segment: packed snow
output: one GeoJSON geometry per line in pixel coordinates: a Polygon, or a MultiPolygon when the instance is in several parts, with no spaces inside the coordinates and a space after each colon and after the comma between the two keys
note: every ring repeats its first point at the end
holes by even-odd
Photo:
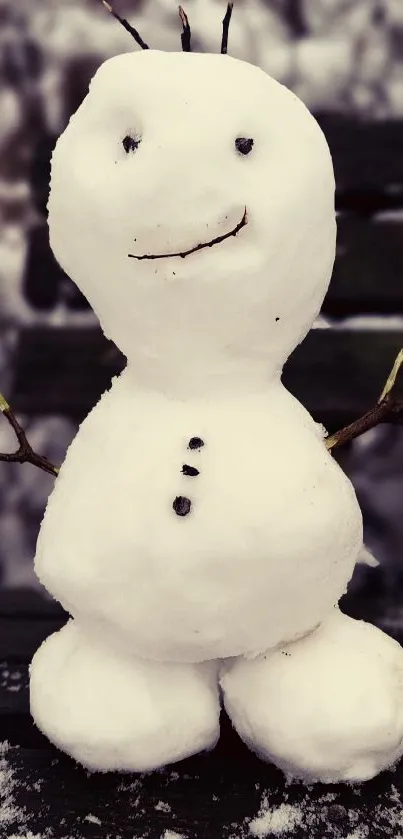
{"type": "Polygon", "coordinates": [[[128,365],[82,424],[69,449],[48,503],[37,543],[36,568],[40,580],[73,616],[69,624],[43,644],[32,663],[31,710],[38,725],[55,743],[91,769],[150,770],[214,746],[219,734],[219,659],[224,659],[221,677],[225,705],[240,736],[260,755],[299,777],[328,781],[367,779],[394,762],[403,750],[403,717],[400,713],[403,651],[375,628],[347,619],[336,611],[362,547],[362,517],[352,486],[324,446],[322,430],[280,383],[281,367],[315,322],[328,286],[335,253],[334,175],[327,143],[315,120],[297,97],[258,68],[227,56],[149,50],[110,58],[95,75],[89,93],[58,142],[53,157],[49,213],[50,241],[57,259],[89,300],[105,332],[127,356],[128,365]]]}

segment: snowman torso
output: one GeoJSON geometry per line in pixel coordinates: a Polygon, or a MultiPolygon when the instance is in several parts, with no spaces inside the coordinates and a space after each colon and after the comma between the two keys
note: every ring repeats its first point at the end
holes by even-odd
{"type": "Polygon", "coordinates": [[[325,449],[320,432],[306,411],[279,383],[267,387],[267,392],[212,400],[177,401],[134,388],[127,370],[113,385],[83,423],[67,455],[46,512],[38,542],[36,568],[43,583],[76,616],[96,632],[103,626],[103,633],[145,658],[191,661],[255,653],[307,632],[321,620],[345,590],[361,543],[361,516],[352,486],[325,449]],[[49,536],[57,531],[57,543],[49,536]]]}

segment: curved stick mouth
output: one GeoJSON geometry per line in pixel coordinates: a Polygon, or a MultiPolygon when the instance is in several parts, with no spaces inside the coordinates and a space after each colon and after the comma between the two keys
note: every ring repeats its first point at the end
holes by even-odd
{"type": "Polygon", "coordinates": [[[147,260],[164,259],[174,257],[179,257],[184,258],[191,254],[206,248],[210,248],[233,236],[236,236],[240,231],[248,223],[247,208],[245,208],[242,218],[235,227],[226,233],[216,237],[208,242],[200,243],[185,251],[180,252],[157,254],[146,254],[138,255],[129,253],[127,257],[139,260],[147,260]]]}

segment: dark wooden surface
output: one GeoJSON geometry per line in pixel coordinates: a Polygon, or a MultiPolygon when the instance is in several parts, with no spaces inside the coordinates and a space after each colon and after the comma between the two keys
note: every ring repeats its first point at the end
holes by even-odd
{"type": "Polygon", "coordinates": [[[403,314],[403,211],[401,219],[380,216],[370,221],[355,214],[346,214],[338,217],[338,237],[336,261],[330,287],[322,308],[323,313],[337,318],[359,314],[403,314]]]}
{"type": "MultiPolygon", "coordinates": [[[[260,822],[254,821],[261,810],[264,815],[263,825],[269,825],[267,810],[277,812],[282,805],[288,806],[295,839],[333,837],[346,837],[360,826],[361,833],[370,830],[370,837],[396,837],[395,829],[399,819],[403,822],[403,770],[384,774],[370,783],[357,787],[290,784],[273,766],[261,763],[240,742],[223,714],[221,741],[214,752],[147,775],[89,774],[48,744],[35,728],[29,716],[28,678],[28,660],[39,643],[65,619],[58,605],[27,592],[16,592],[9,597],[0,596],[1,635],[0,660],[0,740],[8,740],[10,748],[0,759],[0,777],[6,778],[0,784],[0,837],[26,836],[29,831],[39,836],[72,839],[102,838],[143,839],[163,836],[166,830],[194,839],[232,838],[245,839],[260,822]],[[31,636],[27,645],[27,628],[30,624],[31,636]]],[[[267,837],[274,834],[267,828],[267,837]]]]}
{"type": "Polygon", "coordinates": [[[317,118],[325,134],[332,154],[337,188],[337,209],[344,211],[351,211],[367,216],[385,209],[401,208],[403,204],[403,158],[401,152],[403,145],[403,120],[393,120],[385,122],[328,113],[330,114],[317,114],[317,118]]]}
{"type": "Polygon", "coordinates": [[[363,836],[373,839],[398,839],[402,815],[403,774],[399,770],[392,776],[387,773],[361,787],[338,787],[287,785],[281,773],[271,766],[263,764],[244,751],[232,759],[218,754],[195,758],[165,771],[144,776],[88,775],[65,757],[49,749],[21,749],[6,753],[7,765],[14,784],[12,798],[14,813],[3,825],[2,839],[16,835],[26,837],[28,829],[36,836],[59,839],[175,839],[180,836],[192,839],[245,839],[254,835],[271,836],[282,834],[295,839],[355,838],[363,836]],[[253,832],[253,826],[263,804],[263,813],[286,806],[291,816],[292,831],[275,831],[253,832]]]}
{"type": "MultiPolygon", "coordinates": [[[[398,839],[399,824],[403,826],[403,766],[364,785],[306,785],[290,782],[272,765],[262,763],[243,746],[223,713],[221,740],[213,752],[146,775],[90,774],[52,747],[36,729],[29,715],[28,665],[32,652],[47,635],[63,623],[66,617],[58,605],[27,590],[0,595],[0,742],[7,740],[10,747],[0,755],[0,837],[29,836],[54,839],[176,839],[175,833],[187,839],[244,839],[260,833],[268,837],[280,834],[270,830],[270,819],[274,828],[282,814],[288,816],[292,830],[284,834],[295,839],[324,839],[328,837],[363,839],[398,839]],[[28,641],[27,626],[32,632],[28,641]]],[[[346,610],[360,617],[373,617],[381,626],[386,617],[375,587],[373,599],[345,601],[346,610]]],[[[402,629],[395,620],[395,637],[402,641],[402,629]]]]}

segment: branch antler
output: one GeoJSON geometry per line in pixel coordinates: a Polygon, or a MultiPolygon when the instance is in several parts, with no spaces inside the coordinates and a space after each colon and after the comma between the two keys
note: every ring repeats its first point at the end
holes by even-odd
{"type": "Polygon", "coordinates": [[[227,54],[228,43],[228,39],[229,27],[233,9],[233,0],[229,0],[224,18],[222,23],[223,27],[222,31],[221,54],[227,54]]]}
{"type": "Polygon", "coordinates": [[[139,33],[127,20],[116,13],[113,8],[107,0],[101,0],[108,13],[112,15],[123,27],[134,39],[139,46],[143,49],[149,49],[149,45],[144,42],[139,33]]]}
{"type": "Polygon", "coordinates": [[[28,441],[25,433],[16,418],[8,403],[0,392],[0,410],[6,418],[13,429],[19,443],[19,447],[17,451],[13,453],[0,453],[0,461],[24,463],[28,462],[55,476],[59,474],[59,469],[52,464],[47,458],[39,455],[33,450],[28,441]]]}
{"type": "Polygon", "coordinates": [[[185,52],[191,52],[191,31],[189,21],[187,16],[184,10],[180,4],[179,9],[179,14],[183,29],[181,34],[181,38],[182,50],[185,52]]]}
{"type": "Polygon", "coordinates": [[[403,424],[403,401],[396,398],[395,391],[395,387],[398,376],[403,365],[403,349],[401,349],[396,358],[381,394],[375,406],[370,409],[367,413],[347,426],[325,439],[325,444],[328,450],[332,450],[337,447],[351,441],[367,431],[382,423],[403,424]]]}

